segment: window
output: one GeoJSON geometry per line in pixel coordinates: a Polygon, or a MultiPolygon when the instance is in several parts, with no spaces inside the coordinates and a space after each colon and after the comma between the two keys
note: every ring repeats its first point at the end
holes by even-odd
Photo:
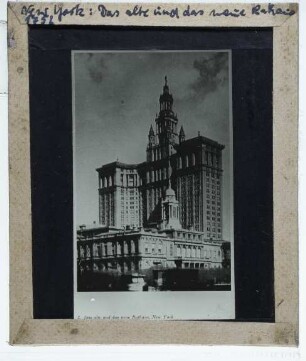
{"type": "Polygon", "coordinates": [[[80,247],[80,258],[84,258],[84,252],[85,254],[84,249],[83,247],[80,247]]]}
{"type": "Polygon", "coordinates": [[[196,162],[195,155],[196,154],[192,153],[192,165],[194,166],[196,162]]]}
{"type": "Polygon", "coordinates": [[[182,159],[180,156],[178,159],[178,168],[181,169],[182,167],[182,159]]]}
{"type": "Polygon", "coordinates": [[[197,258],[200,258],[200,248],[197,248],[197,258]]]}
{"type": "Polygon", "coordinates": [[[96,244],[94,244],[93,247],[93,252],[95,257],[99,257],[99,248],[101,247],[96,244]]]}
{"type": "Polygon", "coordinates": [[[135,185],[135,176],[133,174],[129,174],[128,176],[127,174],[127,185],[130,187],[135,185]]]}
{"type": "Polygon", "coordinates": [[[193,247],[191,251],[192,256],[194,259],[195,255],[195,248],[193,247]]]}
{"type": "Polygon", "coordinates": [[[173,244],[170,244],[170,256],[173,256],[173,244]]]}
{"type": "Polygon", "coordinates": [[[191,257],[191,250],[190,245],[187,249],[187,257],[191,257]]]}
{"type": "Polygon", "coordinates": [[[131,242],[131,253],[135,253],[135,243],[132,239],[131,242]]]}

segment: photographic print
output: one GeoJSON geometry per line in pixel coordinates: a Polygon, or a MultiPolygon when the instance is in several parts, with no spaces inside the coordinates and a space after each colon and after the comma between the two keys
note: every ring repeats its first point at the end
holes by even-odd
{"type": "Polygon", "coordinates": [[[298,5],[285,3],[276,14],[267,14],[268,6],[241,4],[245,17],[226,16],[236,11],[234,4],[205,4],[204,15],[192,16],[204,7],[200,4],[148,4],[142,8],[149,16],[135,16],[136,4],[110,4],[106,9],[121,12],[119,17],[102,17],[97,4],[47,6],[12,2],[8,6],[9,105],[10,201],[10,344],[99,344],[298,345],[298,327],[297,146],[298,104],[298,5]],[[169,16],[176,8],[179,18],[169,16]],[[285,264],[290,264],[290,272],[284,272],[285,264]],[[156,15],[159,7],[164,14],[156,15]]]}
{"type": "Polygon", "coordinates": [[[74,207],[75,259],[75,317],[125,317],[182,319],[187,318],[234,318],[233,252],[233,196],[231,86],[231,51],[202,51],[106,52],[74,51],[72,55],[73,101],[74,207]],[[142,310],[143,305],[160,300],[163,304],[162,308],[142,310]],[[194,310],[184,310],[184,302],[188,299],[197,304],[194,310]],[[132,306],[122,301],[132,299],[132,306]]]}

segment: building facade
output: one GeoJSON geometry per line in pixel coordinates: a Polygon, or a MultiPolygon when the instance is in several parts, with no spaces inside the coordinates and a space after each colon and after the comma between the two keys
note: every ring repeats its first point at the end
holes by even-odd
{"type": "Polygon", "coordinates": [[[162,209],[162,200],[170,180],[179,202],[180,222],[184,229],[192,229],[203,232],[208,239],[222,240],[222,152],[224,146],[199,134],[196,138],[186,140],[183,127],[178,131],[178,119],[173,110],[173,98],[169,91],[169,87],[166,80],[160,99],[160,111],[156,118],[156,132],[150,127],[146,152],[146,161],[140,164],[125,164],[118,162],[107,164],[97,169],[99,176],[99,183],[100,211],[99,222],[106,226],[119,228],[141,226],[148,227],[152,226],[159,227],[162,209]]]}
{"type": "Polygon", "coordinates": [[[207,240],[201,232],[181,230],[167,230],[163,232],[155,232],[142,229],[120,230],[112,228],[96,227],[97,228],[78,230],[78,264],[80,272],[89,271],[106,271],[115,270],[123,273],[130,272],[138,272],[142,270],[154,267],[163,268],[183,268],[208,269],[221,268],[224,257],[224,250],[221,242],[207,240]]]}
{"type": "Polygon", "coordinates": [[[173,109],[173,98],[166,79],[159,101],[160,108],[155,120],[155,131],[152,125],[149,130],[145,162],[138,164],[126,164],[118,161],[107,164],[97,169],[99,182],[99,227],[81,229],[77,231],[79,268],[83,269],[102,270],[116,269],[121,272],[134,271],[159,265],[164,267],[209,268],[220,268],[224,257],[222,233],[222,152],[224,146],[199,134],[194,138],[186,139],[183,127],[178,131],[178,118],[173,109]]]}

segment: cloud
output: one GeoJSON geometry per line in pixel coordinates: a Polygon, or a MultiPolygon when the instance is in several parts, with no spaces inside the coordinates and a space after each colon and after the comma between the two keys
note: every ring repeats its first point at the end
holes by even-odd
{"type": "Polygon", "coordinates": [[[216,91],[219,86],[225,83],[228,79],[228,53],[219,52],[215,53],[211,53],[207,54],[200,59],[194,60],[193,64],[193,68],[198,72],[198,76],[194,82],[191,85],[192,90],[197,94],[203,97],[209,93],[216,91]]]}
{"type": "Polygon", "coordinates": [[[89,75],[92,80],[96,83],[101,83],[107,72],[107,67],[104,59],[100,56],[95,56],[94,57],[92,53],[88,53],[90,54],[87,54],[87,64],[86,64],[89,75]]]}

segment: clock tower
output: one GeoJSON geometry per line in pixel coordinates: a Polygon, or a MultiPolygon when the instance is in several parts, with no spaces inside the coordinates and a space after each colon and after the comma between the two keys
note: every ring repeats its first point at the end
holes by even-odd
{"type": "Polygon", "coordinates": [[[163,88],[163,92],[160,96],[159,102],[160,104],[160,110],[158,115],[156,119],[156,132],[160,149],[161,159],[167,158],[174,153],[174,145],[178,143],[178,139],[177,126],[178,120],[176,116],[173,111],[173,99],[172,94],[170,94],[167,78],[165,76],[165,83],[163,88]]]}

